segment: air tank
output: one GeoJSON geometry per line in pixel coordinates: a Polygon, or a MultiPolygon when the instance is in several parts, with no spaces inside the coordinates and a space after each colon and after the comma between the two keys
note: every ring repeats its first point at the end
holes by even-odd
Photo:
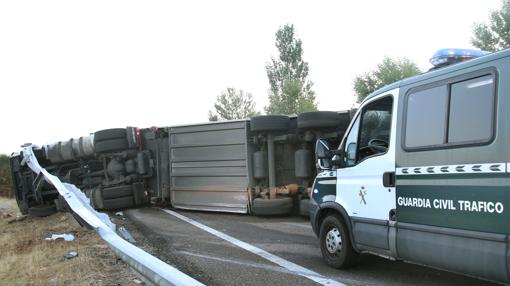
{"type": "Polygon", "coordinates": [[[295,177],[303,179],[307,179],[312,177],[312,152],[309,150],[305,149],[301,149],[296,151],[294,155],[295,159],[295,177]]]}
{"type": "Polygon", "coordinates": [[[70,161],[75,160],[86,157],[92,156],[94,153],[93,134],[87,136],[83,136],[79,138],[73,138],[69,140],[52,143],[44,146],[45,152],[47,159],[53,163],[57,163],[70,161]]]}
{"type": "Polygon", "coordinates": [[[60,142],[56,142],[58,143],[54,143],[47,145],[44,146],[46,156],[48,160],[54,163],[62,162],[64,160],[61,158],[60,151],[60,142]]]}
{"type": "Polygon", "coordinates": [[[267,152],[263,151],[258,151],[253,153],[253,177],[256,179],[260,179],[267,178],[268,176],[268,157],[267,152]]]}
{"type": "Polygon", "coordinates": [[[72,145],[74,139],[70,139],[70,140],[60,142],[60,153],[63,160],[64,161],[70,161],[74,160],[74,156],[73,152],[72,145]]]}

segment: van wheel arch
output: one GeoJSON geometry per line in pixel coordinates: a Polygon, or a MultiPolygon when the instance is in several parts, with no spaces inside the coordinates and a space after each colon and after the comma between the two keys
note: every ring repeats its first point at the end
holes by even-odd
{"type": "MultiPolygon", "coordinates": [[[[333,202],[326,202],[320,205],[320,210],[317,214],[315,220],[316,229],[319,230],[325,218],[331,215],[338,215],[342,220],[345,224],[348,230],[349,236],[352,243],[352,246],[356,252],[360,252],[356,245],[355,240],[353,233],[352,221],[343,207],[337,203],[333,202]]],[[[318,235],[318,231],[316,234],[318,235]]]]}

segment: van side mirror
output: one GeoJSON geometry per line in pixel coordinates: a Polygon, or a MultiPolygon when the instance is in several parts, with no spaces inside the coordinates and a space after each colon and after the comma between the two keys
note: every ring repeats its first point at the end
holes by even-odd
{"type": "Polygon", "coordinates": [[[357,147],[355,142],[351,142],[347,147],[346,158],[346,164],[350,166],[354,165],[356,158],[356,147],[357,147]]]}
{"type": "Polygon", "coordinates": [[[323,139],[320,139],[316,141],[315,152],[316,166],[318,170],[329,170],[332,168],[331,155],[330,147],[328,143],[328,142],[323,139]]]}

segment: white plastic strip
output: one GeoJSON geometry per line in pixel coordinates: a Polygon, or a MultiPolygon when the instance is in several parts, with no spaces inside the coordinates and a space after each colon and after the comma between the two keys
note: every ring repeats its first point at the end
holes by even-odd
{"type": "Polygon", "coordinates": [[[89,199],[77,188],[74,185],[62,183],[56,176],[52,175],[40,166],[34,154],[31,146],[26,146],[23,150],[23,161],[37,174],[42,174],[47,182],[52,184],[65,199],[74,213],[75,213],[98,232],[100,236],[104,239],[121,259],[134,268],[152,282],[157,285],[204,285],[194,279],[130,243],[121,238],[115,231],[115,226],[106,214],[95,211],[90,205],[89,199]]]}
{"type": "Polygon", "coordinates": [[[163,211],[199,228],[205,231],[231,243],[237,246],[272,262],[288,270],[292,273],[296,275],[302,276],[322,285],[337,286],[345,286],[342,283],[325,277],[320,274],[272,254],[264,250],[228,235],[224,233],[202,224],[194,220],[170,210],[162,209],[163,211]]]}

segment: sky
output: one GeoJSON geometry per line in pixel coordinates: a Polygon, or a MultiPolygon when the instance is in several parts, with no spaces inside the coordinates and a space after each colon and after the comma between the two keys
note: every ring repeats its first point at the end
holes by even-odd
{"type": "Polygon", "coordinates": [[[423,70],[430,68],[429,58],[437,50],[443,48],[473,48],[470,42],[474,22],[487,22],[490,11],[500,8],[501,0],[467,1],[408,1],[276,1],[65,1],[0,1],[0,153],[8,154],[20,150],[20,145],[29,142],[41,145],[84,135],[103,129],[130,126],[167,126],[206,122],[217,96],[229,86],[252,93],[260,111],[268,104],[268,82],[265,67],[272,57],[278,57],[274,33],[284,24],[294,24],[297,37],[303,41],[304,57],[310,68],[309,78],[313,83],[320,110],[345,110],[354,105],[353,80],[355,76],[373,70],[384,56],[410,58],[423,70]]]}

